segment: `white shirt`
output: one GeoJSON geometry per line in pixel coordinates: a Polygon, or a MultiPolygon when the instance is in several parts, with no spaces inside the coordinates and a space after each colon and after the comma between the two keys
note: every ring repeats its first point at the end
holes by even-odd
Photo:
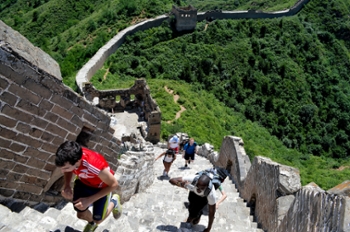
{"type": "MultiPolygon", "coordinates": [[[[207,195],[208,204],[211,205],[215,205],[216,203],[216,199],[217,201],[216,196],[215,187],[213,186],[208,196],[207,195]]],[[[189,183],[193,183],[192,182],[196,176],[197,175],[191,175],[183,177],[182,178],[183,181],[188,181],[189,183]]],[[[193,191],[193,192],[199,196],[204,196],[204,191],[203,191],[200,193],[197,192],[197,188],[195,187],[193,191]]]]}
{"type": "Polygon", "coordinates": [[[177,148],[179,144],[178,145],[179,141],[179,138],[177,136],[173,136],[169,141],[169,147],[172,148],[177,148]]]}

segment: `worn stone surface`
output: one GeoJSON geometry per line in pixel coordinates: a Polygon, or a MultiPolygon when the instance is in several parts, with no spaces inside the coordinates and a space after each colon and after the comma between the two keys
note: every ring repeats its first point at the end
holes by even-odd
{"type": "Polygon", "coordinates": [[[57,62],[46,53],[39,48],[34,46],[31,42],[19,33],[8,26],[0,20],[0,46],[5,46],[12,50],[20,56],[22,57],[30,63],[61,80],[62,80],[60,68],[57,62]]]}

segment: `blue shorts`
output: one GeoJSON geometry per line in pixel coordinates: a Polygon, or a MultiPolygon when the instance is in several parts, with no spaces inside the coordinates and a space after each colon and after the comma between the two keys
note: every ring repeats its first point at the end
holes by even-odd
{"type": "MultiPolygon", "coordinates": [[[[101,188],[95,188],[88,186],[84,184],[78,179],[77,178],[74,182],[73,198],[73,202],[78,199],[81,198],[88,197],[95,194],[101,190],[101,188]]],[[[111,196],[111,193],[99,199],[93,203],[93,219],[97,221],[101,220],[105,217],[110,200],[111,196]]],[[[74,210],[78,212],[83,212],[87,210],[89,209],[87,208],[83,210],[80,210],[75,207],[74,206],[74,210]]]]}

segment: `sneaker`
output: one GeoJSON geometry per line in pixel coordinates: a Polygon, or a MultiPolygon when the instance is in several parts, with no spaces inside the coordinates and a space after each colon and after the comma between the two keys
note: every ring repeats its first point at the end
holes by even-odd
{"type": "Polygon", "coordinates": [[[186,163],[184,167],[187,168],[187,164],[186,163]]]}
{"type": "Polygon", "coordinates": [[[189,165],[191,161],[189,159],[188,163],[189,165]]]}
{"type": "Polygon", "coordinates": [[[98,226],[95,222],[94,224],[88,223],[85,227],[83,231],[84,232],[94,232],[98,226]]]}
{"type": "Polygon", "coordinates": [[[113,194],[112,199],[111,197],[111,201],[114,203],[114,207],[112,213],[113,213],[113,217],[116,219],[118,219],[122,214],[122,206],[120,202],[120,196],[117,194],[113,194]]]}

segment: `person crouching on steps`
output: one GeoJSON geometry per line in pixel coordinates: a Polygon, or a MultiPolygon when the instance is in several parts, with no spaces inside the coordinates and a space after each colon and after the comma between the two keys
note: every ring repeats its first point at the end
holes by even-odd
{"type": "Polygon", "coordinates": [[[96,152],[81,146],[76,141],[67,141],[61,144],[56,153],[55,162],[56,166],[60,168],[64,175],[64,186],[61,192],[62,196],[67,199],[73,201],[73,205],[79,219],[85,220],[88,222],[83,231],[86,232],[90,232],[95,231],[98,225],[112,212],[114,217],[117,219],[121,214],[121,209],[120,198],[118,194],[111,194],[118,186],[118,182],[114,176],[114,172],[110,169],[109,165],[103,156],[96,152]],[[74,183],[74,189],[72,189],[70,185],[73,175],[74,173],[76,177],[74,183]],[[93,213],[88,209],[90,205],[93,205],[93,213]]]}
{"type": "Polygon", "coordinates": [[[156,158],[155,159],[156,162],[160,157],[164,156],[163,162],[164,168],[163,175],[164,177],[168,177],[168,175],[170,168],[172,164],[176,159],[176,155],[174,150],[170,149],[168,149],[168,150],[162,153],[156,158]]]}

